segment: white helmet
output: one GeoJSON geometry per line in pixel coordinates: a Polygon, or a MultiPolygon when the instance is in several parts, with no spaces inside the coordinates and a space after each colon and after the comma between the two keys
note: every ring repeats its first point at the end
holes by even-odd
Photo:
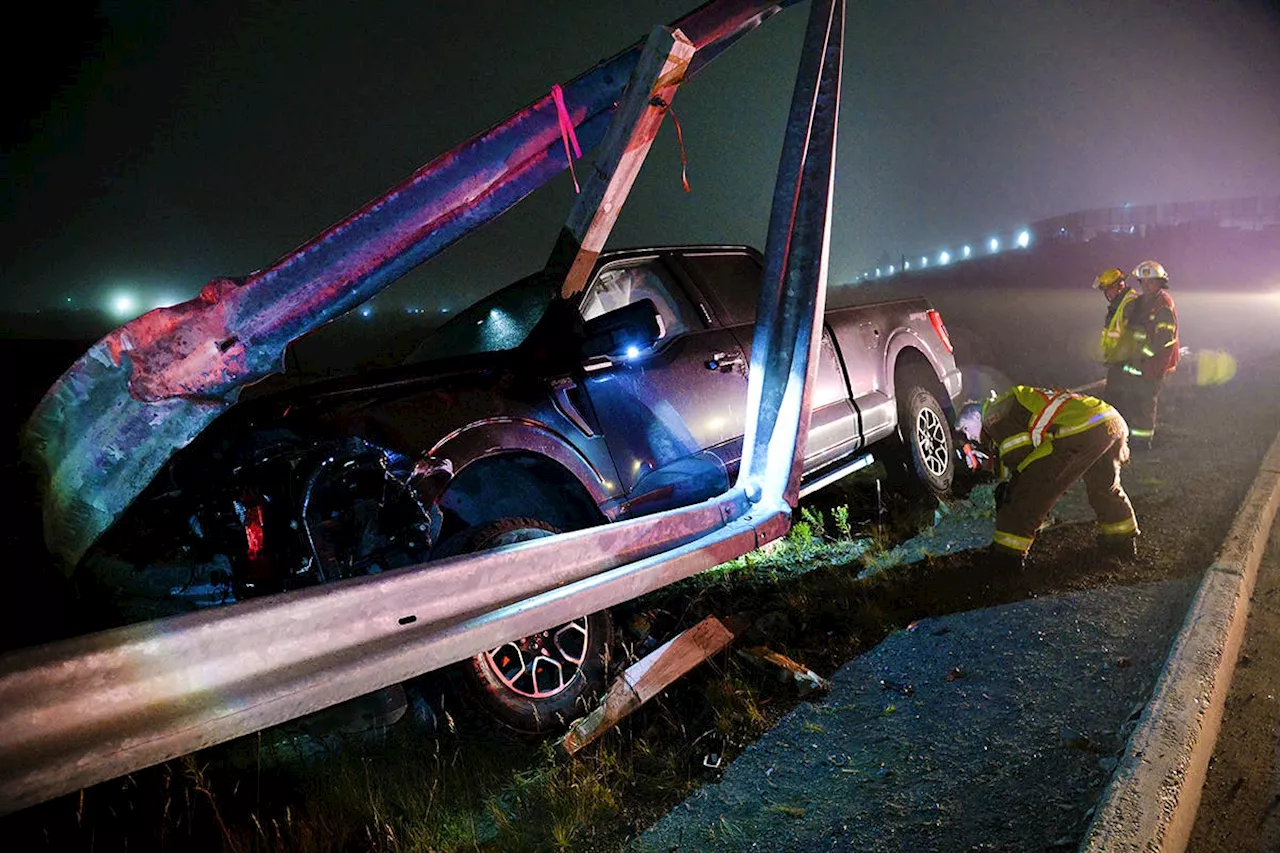
{"type": "Polygon", "coordinates": [[[960,432],[971,442],[978,442],[982,431],[983,407],[980,403],[966,403],[958,414],[955,425],[956,430],[960,432]]]}
{"type": "Polygon", "coordinates": [[[1153,260],[1147,260],[1139,264],[1133,271],[1132,276],[1140,280],[1145,279],[1157,279],[1167,283],[1169,277],[1161,264],[1153,260]]]}

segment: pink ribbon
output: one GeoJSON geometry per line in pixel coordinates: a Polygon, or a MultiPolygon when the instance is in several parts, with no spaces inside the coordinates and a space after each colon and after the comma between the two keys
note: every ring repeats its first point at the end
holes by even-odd
{"type": "Polygon", "coordinates": [[[558,122],[568,164],[573,178],[575,193],[580,193],[580,189],[573,164],[574,157],[581,158],[582,154],[576,135],[575,128],[566,106],[562,89],[559,84],[554,84],[551,92],[556,106],[558,122]]]}

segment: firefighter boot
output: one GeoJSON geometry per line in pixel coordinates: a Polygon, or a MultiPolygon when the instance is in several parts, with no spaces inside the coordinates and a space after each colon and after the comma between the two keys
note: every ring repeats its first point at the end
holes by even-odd
{"type": "Polygon", "coordinates": [[[993,571],[999,573],[1009,573],[1020,572],[1025,568],[1026,554],[997,544],[993,544],[986,550],[984,563],[993,571]]]}
{"type": "Polygon", "coordinates": [[[1104,560],[1122,563],[1132,562],[1137,559],[1136,537],[1130,536],[1104,536],[1098,536],[1097,547],[1099,557],[1104,560]]]}

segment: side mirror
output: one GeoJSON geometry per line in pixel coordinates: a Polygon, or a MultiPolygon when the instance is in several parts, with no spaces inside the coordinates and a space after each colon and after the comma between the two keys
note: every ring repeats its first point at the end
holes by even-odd
{"type": "Polygon", "coordinates": [[[662,337],[663,331],[661,319],[653,300],[646,298],[587,320],[583,327],[584,337],[581,348],[583,357],[590,358],[601,356],[632,356],[649,348],[662,337]]]}

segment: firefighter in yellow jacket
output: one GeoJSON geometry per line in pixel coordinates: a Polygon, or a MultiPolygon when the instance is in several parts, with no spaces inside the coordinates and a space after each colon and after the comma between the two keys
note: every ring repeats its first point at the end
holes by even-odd
{"type": "MultiPolygon", "coordinates": [[[[1094,279],[1093,287],[1101,292],[1108,302],[1100,344],[1101,360],[1108,367],[1107,386],[1110,390],[1116,379],[1116,374],[1123,374],[1123,366],[1130,358],[1133,342],[1126,323],[1128,306],[1138,297],[1138,293],[1127,284],[1127,276],[1121,268],[1111,268],[1103,272],[1094,279]]],[[[1103,398],[1111,402],[1123,411],[1122,407],[1104,393],[1103,398]]]]}
{"type": "Polygon", "coordinates": [[[1128,459],[1127,426],[1117,409],[1100,399],[1069,392],[1018,385],[981,405],[971,404],[963,408],[956,427],[971,440],[991,450],[991,456],[1003,481],[997,488],[997,513],[992,555],[1001,565],[1022,567],[1039,528],[1056,502],[1075,481],[1083,479],[1088,499],[1097,519],[1099,555],[1105,558],[1130,559],[1136,557],[1136,538],[1139,532],[1133,508],[1121,484],[1120,468],[1128,459]]]}
{"type": "Polygon", "coordinates": [[[1141,262],[1131,275],[1141,284],[1143,292],[1123,307],[1115,345],[1111,356],[1104,398],[1119,409],[1129,426],[1132,447],[1149,448],[1155,433],[1158,399],[1165,377],[1175,369],[1179,360],[1178,320],[1175,304],[1168,291],[1168,275],[1161,264],[1152,260],[1141,262]]]}

